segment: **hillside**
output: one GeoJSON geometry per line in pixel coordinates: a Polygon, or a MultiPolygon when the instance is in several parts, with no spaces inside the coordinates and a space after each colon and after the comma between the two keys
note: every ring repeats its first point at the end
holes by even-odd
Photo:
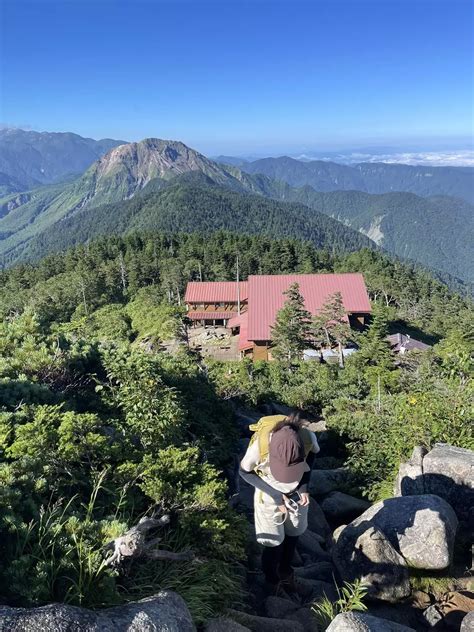
{"type": "Polygon", "coordinates": [[[417,261],[424,265],[447,273],[470,282],[474,281],[474,265],[472,257],[472,236],[474,232],[474,207],[468,203],[458,199],[443,196],[424,198],[410,193],[396,192],[376,195],[357,191],[317,192],[308,186],[297,189],[288,186],[274,192],[276,197],[299,203],[310,207],[320,213],[324,213],[365,234],[386,250],[400,257],[417,261]]]}
{"type": "MultiPolygon", "coordinates": [[[[91,619],[103,630],[107,606],[131,607],[129,602],[151,598],[166,588],[167,598],[158,604],[158,613],[166,612],[171,590],[178,592],[188,605],[198,629],[218,615],[252,622],[252,630],[316,630],[310,608],[326,594],[337,600],[333,583],[351,579],[337,560],[359,560],[351,549],[335,558],[332,531],[358,517],[374,501],[391,496],[399,463],[408,459],[417,445],[429,450],[440,441],[456,446],[455,463],[440,461],[449,477],[460,472],[468,483],[470,461],[459,459],[473,444],[472,424],[466,412],[473,400],[468,361],[473,348],[467,332],[473,306],[425,273],[371,249],[336,255],[300,241],[222,233],[166,236],[158,233],[108,236],[29,265],[0,271],[0,398],[3,499],[0,527],[3,545],[0,585],[3,617],[17,629],[62,629],[72,619],[70,629],[91,627],[91,619]],[[241,275],[287,272],[363,272],[375,308],[369,331],[357,336],[359,351],[348,358],[345,367],[301,360],[264,362],[218,362],[187,348],[185,309],[179,304],[188,280],[221,280],[235,278],[236,253],[240,253],[241,275]],[[267,601],[260,556],[248,518],[253,512],[253,492],[236,473],[240,446],[249,439],[249,424],[270,412],[285,412],[297,406],[313,421],[322,452],[315,459],[308,489],[313,497],[309,525],[297,546],[309,591],[288,604],[306,614],[307,627],[296,626],[280,612],[283,599],[267,601]],[[386,330],[402,328],[434,345],[430,352],[394,356],[385,340],[386,330]],[[113,556],[116,545],[142,519],[155,529],[134,545],[120,547],[121,556],[113,556]],[[60,611],[61,626],[51,627],[51,609],[60,611]],[[55,606],[29,610],[53,602],[55,606]]],[[[470,539],[461,532],[441,571],[429,563],[447,538],[437,525],[444,514],[439,504],[417,507],[417,514],[397,495],[392,515],[403,522],[398,531],[405,535],[408,514],[411,550],[416,552],[418,566],[387,555],[364,563],[362,576],[371,573],[369,585],[377,591],[382,576],[388,602],[366,604],[398,617],[416,617],[408,599],[423,590],[434,604],[445,591],[447,582],[458,590],[469,580],[470,539]],[[435,521],[438,546],[433,549],[425,534],[435,521]]],[[[460,516],[470,506],[469,497],[451,495],[460,516]]],[[[134,630],[153,620],[134,610],[134,630]]],[[[434,476],[442,485],[429,493],[444,495],[446,476],[434,476]]],[[[180,623],[155,628],[194,632],[180,623]]],[[[106,629],[117,629],[117,617],[106,629]]]]}
{"type": "MultiPolygon", "coordinates": [[[[199,220],[207,231],[222,228],[278,235],[284,234],[284,220],[274,218],[274,209],[278,208],[278,215],[288,213],[292,216],[293,236],[321,242],[314,232],[313,219],[321,227],[321,217],[314,219],[314,212],[327,215],[368,236],[380,246],[401,257],[413,259],[425,265],[467,281],[474,280],[474,272],[470,254],[470,235],[472,231],[473,209],[466,201],[446,197],[426,198],[409,193],[397,192],[376,195],[354,190],[320,192],[309,186],[293,187],[281,179],[274,179],[262,174],[251,175],[234,166],[218,164],[180,142],[146,139],[138,143],[131,143],[114,148],[92,165],[82,176],[71,182],[51,185],[26,192],[15,192],[0,199],[0,255],[7,264],[24,257],[41,256],[50,247],[66,246],[105,232],[121,232],[142,227],[175,230],[185,226],[187,230],[200,230],[199,220]],[[153,201],[153,213],[149,201],[139,203],[138,219],[130,221],[130,206],[119,207],[121,203],[138,195],[160,191],[166,183],[176,177],[185,178],[186,174],[201,176],[197,183],[200,189],[218,185],[234,193],[233,203],[243,210],[245,204],[237,204],[235,195],[251,193],[298,206],[285,211],[283,206],[262,206],[271,220],[266,219],[260,210],[253,219],[239,212],[234,219],[225,204],[212,193],[200,193],[192,203],[177,196],[171,206],[165,200],[170,192],[153,201]],[[73,237],[64,236],[64,229],[76,215],[73,237]],[[110,204],[119,205],[91,214],[83,213],[88,210],[110,204]],[[200,194],[206,199],[207,209],[195,208],[200,194]]],[[[335,177],[342,187],[361,186],[360,173],[355,170],[349,171],[350,178],[340,181],[336,172],[339,165],[324,162],[326,185],[335,177]]],[[[288,159],[290,165],[301,163],[288,159]]],[[[337,239],[332,248],[342,243],[337,239]]],[[[336,234],[343,234],[339,226],[336,234]]]]}
{"type": "Polygon", "coordinates": [[[277,237],[289,236],[309,241],[318,247],[344,252],[374,245],[367,237],[337,221],[300,204],[284,203],[249,194],[243,194],[212,184],[203,175],[193,177],[186,175],[177,177],[168,183],[160,181],[150,184],[158,187],[158,191],[136,196],[130,200],[118,203],[88,208],[62,220],[33,239],[24,251],[20,251],[23,258],[37,258],[49,252],[85,242],[98,235],[119,234],[141,230],[161,230],[169,233],[184,232],[199,232],[212,233],[221,229],[244,234],[259,234],[277,237]]]}
{"type": "Polygon", "coordinates": [[[105,139],[97,140],[82,137],[72,133],[58,133],[27,131],[19,129],[4,128],[0,130],[0,171],[21,184],[21,189],[11,188],[6,192],[29,189],[42,184],[47,184],[59,181],[72,174],[80,174],[96,160],[112,148],[125,142],[120,140],[105,139]]]}
{"type": "MultiPolygon", "coordinates": [[[[146,139],[138,143],[132,143],[115,148],[93,164],[82,176],[71,182],[45,186],[21,194],[13,193],[0,199],[0,255],[10,254],[19,250],[24,251],[31,239],[49,229],[58,221],[85,209],[129,199],[152,183],[165,181],[185,173],[194,172],[201,174],[210,181],[236,191],[259,191],[258,185],[254,185],[252,177],[235,169],[235,175],[180,142],[146,139]]],[[[109,230],[116,231],[112,221],[109,230]]]]}
{"type": "Polygon", "coordinates": [[[472,203],[474,202],[474,169],[467,167],[433,167],[380,163],[362,163],[352,166],[322,160],[303,161],[284,156],[277,158],[266,158],[250,162],[240,161],[236,163],[243,170],[252,174],[263,174],[273,179],[285,181],[292,186],[299,187],[308,185],[318,191],[355,190],[371,193],[385,193],[395,191],[409,192],[422,196],[430,196],[441,195],[458,197],[472,203]]]}

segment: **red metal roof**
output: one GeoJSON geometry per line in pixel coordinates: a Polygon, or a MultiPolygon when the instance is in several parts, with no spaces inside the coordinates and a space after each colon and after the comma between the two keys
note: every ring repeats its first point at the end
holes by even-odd
{"type": "MultiPolygon", "coordinates": [[[[188,282],[184,301],[187,303],[203,303],[232,302],[237,303],[237,282],[188,282]]],[[[240,300],[245,302],[248,298],[248,282],[240,282],[240,300]]]]}
{"type": "Polygon", "coordinates": [[[283,293],[295,282],[299,284],[301,293],[305,300],[305,307],[311,314],[316,314],[331,295],[340,292],[342,296],[345,309],[347,313],[371,313],[371,307],[364,280],[363,275],[359,273],[344,273],[340,274],[265,275],[250,276],[248,280],[249,286],[249,295],[248,340],[271,340],[271,327],[274,323],[278,311],[283,305],[286,299],[283,293]]]}
{"type": "Polygon", "coordinates": [[[248,340],[248,312],[246,312],[240,316],[240,322],[239,345],[239,350],[242,351],[253,347],[253,343],[248,340]]]}
{"type": "Polygon", "coordinates": [[[235,312],[234,311],[234,316],[228,321],[227,326],[230,328],[240,327],[241,326],[242,318],[242,314],[235,314],[235,312]]]}
{"type": "Polygon", "coordinates": [[[203,311],[191,311],[186,314],[192,320],[211,320],[228,319],[232,317],[236,312],[225,312],[203,311]]]}

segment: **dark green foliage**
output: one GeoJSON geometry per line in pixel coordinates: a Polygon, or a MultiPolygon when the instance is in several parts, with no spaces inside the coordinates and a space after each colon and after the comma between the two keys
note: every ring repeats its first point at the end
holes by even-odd
{"type": "Polygon", "coordinates": [[[313,319],[312,334],[315,344],[320,347],[332,348],[337,345],[339,355],[340,365],[344,367],[344,358],[342,349],[350,339],[354,337],[346,317],[345,311],[341,294],[339,292],[328,298],[320,311],[313,319]]]}
{"type": "Polygon", "coordinates": [[[333,434],[341,439],[340,458],[346,458],[360,486],[372,497],[385,493],[400,459],[408,456],[415,442],[430,445],[437,439],[471,447],[472,429],[467,414],[470,397],[472,305],[424,272],[369,249],[337,255],[291,239],[275,241],[268,237],[221,233],[170,235],[155,233],[103,238],[61,254],[52,254],[35,265],[26,264],[0,272],[0,537],[1,546],[0,595],[5,602],[23,606],[55,600],[99,606],[145,596],[166,587],[181,591],[199,621],[228,606],[238,594],[234,565],[242,557],[247,528],[228,506],[224,471],[231,469],[238,439],[228,399],[237,398],[251,404],[275,400],[324,414],[333,434]],[[186,349],[182,300],[187,280],[233,280],[238,252],[242,278],[255,273],[363,271],[375,308],[371,329],[357,339],[361,350],[347,361],[344,369],[315,362],[295,362],[290,373],[286,363],[202,363],[186,349]],[[163,546],[178,551],[192,548],[200,558],[199,564],[136,563],[123,576],[104,565],[103,546],[161,503],[172,509],[172,525],[163,532],[163,546]],[[417,332],[431,343],[440,341],[433,352],[394,359],[384,340],[386,330],[395,327],[417,332]],[[172,353],[163,351],[170,337],[175,339],[172,353]]]}
{"type": "MultiPolygon", "coordinates": [[[[229,431],[231,417],[228,409],[217,398],[211,384],[184,351],[178,358],[142,349],[139,335],[132,346],[128,341],[112,341],[108,330],[105,343],[97,343],[97,336],[84,340],[79,337],[77,322],[57,323],[48,308],[44,324],[28,313],[10,317],[0,325],[0,524],[2,563],[0,571],[0,593],[2,600],[17,605],[35,605],[51,601],[62,601],[98,607],[144,596],[170,586],[191,597],[191,606],[197,620],[225,606],[237,593],[237,582],[231,566],[242,557],[247,527],[228,507],[226,483],[219,468],[227,465],[232,456],[233,433],[229,431]],[[203,560],[180,570],[187,580],[180,583],[175,569],[161,562],[136,564],[123,575],[105,565],[103,546],[135,524],[145,512],[151,512],[158,505],[172,511],[172,526],[163,533],[163,546],[176,550],[191,549],[203,560]],[[206,593],[203,584],[211,574],[221,579],[223,590],[219,598],[213,590],[206,593]],[[208,415],[201,429],[202,415],[208,415]],[[144,583],[146,572],[151,581],[144,583]]],[[[58,304],[58,316],[65,314],[58,304]]],[[[166,314],[167,304],[159,314],[166,314]]]]}
{"type": "MultiPolygon", "coordinates": [[[[36,236],[21,250],[22,258],[36,259],[47,253],[85,242],[95,236],[147,230],[159,230],[172,233],[197,231],[212,233],[221,230],[250,234],[259,234],[275,237],[289,236],[310,241],[317,247],[329,247],[333,250],[353,250],[371,245],[370,240],[339,222],[300,204],[289,204],[267,199],[258,195],[243,194],[213,185],[189,182],[190,178],[187,174],[176,179],[167,186],[154,193],[139,195],[125,202],[85,209],[65,219],[36,236]]],[[[14,260],[18,254],[13,248],[11,258],[6,250],[5,261],[14,260]]]]}
{"type": "Polygon", "coordinates": [[[272,344],[272,354],[276,359],[284,362],[290,364],[301,359],[304,349],[308,347],[311,328],[311,314],[304,308],[304,299],[300,292],[298,283],[293,283],[284,293],[287,298],[284,305],[277,313],[275,323],[271,330],[272,344]]]}

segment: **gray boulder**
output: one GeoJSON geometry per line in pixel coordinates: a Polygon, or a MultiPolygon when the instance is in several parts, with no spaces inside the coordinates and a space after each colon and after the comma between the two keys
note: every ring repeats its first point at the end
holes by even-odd
{"type": "Polygon", "coordinates": [[[308,488],[311,495],[321,496],[344,487],[348,479],[349,471],[347,468],[334,468],[336,469],[319,470],[314,468],[311,474],[308,488]]]}
{"type": "Polygon", "coordinates": [[[474,632],[474,611],[471,611],[463,618],[460,630],[460,632],[474,632]]]}
{"type": "Polygon", "coordinates": [[[423,478],[423,459],[427,452],[426,448],[417,445],[414,449],[411,457],[408,462],[401,464],[399,470],[395,483],[394,496],[410,495],[417,495],[425,493],[423,478]]]}
{"type": "Polygon", "coordinates": [[[313,532],[317,534],[326,540],[330,537],[332,531],[324,513],[319,503],[314,498],[310,498],[310,502],[308,512],[308,528],[313,532]]]}
{"type": "Polygon", "coordinates": [[[290,620],[285,620],[276,618],[262,617],[249,614],[235,610],[229,610],[229,616],[253,632],[305,632],[303,625],[297,622],[290,620]]]}
{"type": "Polygon", "coordinates": [[[392,498],[375,504],[350,524],[354,526],[365,525],[373,525],[383,532],[391,544],[403,557],[409,566],[422,569],[433,570],[441,570],[448,567],[451,562],[458,521],[452,508],[446,501],[436,495],[421,495],[392,498]]]}
{"type": "Polygon", "coordinates": [[[310,608],[306,607],[307,608],[300,608],[287,616],[285,620],[294,621],[302,625],[305,632],[319,632],[318,627],[315,616],[310,608]]]}
{"type": "Polygon", "coordinates": [[[295,568],[295,573],[298,578],[311,579],[330,583],[334,583],[334,576],[336,572],[333,563],[326,561],[317,562],[311,563],[300,568],[295,568]]]}
{"type": "Polygon", "coordinates": [[[300,607],[298,604],[290,600],[275,596],[270,596],[265,599],[264,608],[266,616],[275,618],[282,619],[296,610],[300,607]]]}
{"type": "Polygon", "coordinates": [[[382,531],[368,521],[357,524],[352,523],[342,530],[333,549],[333,560],[342,578],[346,581],[353,582],[359,578],[368,588],[368,596],[377,599],[390,602],[396,602],[405,598],[410,594],[409,572],[405,560],[395,549],[382,531]]]}
{"type": "Polygon", "coordinates": [[[438,444],[423,458],[423,475],[426,493],[436,494],[446,500],[453,508],[460,517],[468,517],[468,511],[474,507],[474,451],[455,447],[444,444],[438,444]]]}
{"type": "Polygon", "coordinates": [[[298,583],[300,596],[305,603],[310,603],[321,600],[326,596],[331,601],[336,601],[338,597],[336,589],[333,583],[311,579],[298,577],[298,583]]]}
{"type": "Polygon", "coordinates": [[[321,543],[322,538],[308,529],[299,538],[297,547],[299,551],[308,553],[313,561],[331,561],[331,554],[324,550],[321,543]]]}
{"type": "Polygon", "coordinates": [[[195,632],[195,627],[185,602],[178,594],[168,591],[162,591],[155,596],[125,605],[97,611],[61,604],[53,604],[36,608],[13,608],[5,606],[0,607],[0,632],[195,632]]]}
{"type": "Polygon", "coordinates": [[[326,516],[333,521],[346,521],[351,520],[358,516],[371,506],[368,501],[338,491],[334,491],[321,501],[321,507],[326,516]]]}
{"type": "Polygon", "coordinates": [[[207,622],[204,628],[204,632],[250,632],[249,628],[243,626],[235,621],[231,619],[225,618],[217,618],[219,619],[214,619],[207,622]]]}
{"type": "Polygon", "coordinates": [[[465,520],[469,520],[469,512],[474,506],[474,451],[439,443],[428,454],[422,447],[416,447],[409,462],[401,464],[395,486],[395,495],[402,496],[421,494],[433,494],[439,496],[448,502],[454,509],[458,517],[465,520]]]}
{"type": "Polygon", "coordinates": [[[407,627],[403,625],[379,618],[363,613],[358,613],[353,612],[340,614],[331,622],[326,632],[415,632],[413,628],[407,627]]]}

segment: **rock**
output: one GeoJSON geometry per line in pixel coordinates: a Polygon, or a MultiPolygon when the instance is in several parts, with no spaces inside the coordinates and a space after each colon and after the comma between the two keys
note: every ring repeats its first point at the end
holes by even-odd
{"type": "Polygon", "coordinates": [[[469,512],[474,506],[474,451],[439,443],[429,452],[425,454],[421,447],[416,447],[408,463],[403,463],[400,467],[395,487],[395,495],[400,496],[427,494],[434,494],[446,500],[453,508],[459,518],[465,520],[470,518],[469,512]]]}
{"type": "Polygon", "coordinates": [[[300,608],[286,617],[286,619],[290,621],[294,621],[302,625],[305,632],[318,632],[318,626],[314,614],[310,608],[300,608]]]}
{"type": "Polygon", "coordinates": [[[230,619],[226,618],[219,618],[208,621],[205,626],[203,632],[250,632],[249,628],[245,627],[238,623],[230,619]]]}
{"type": "Polygon", "coordinates": [[[424,494],[425,492],[422,476],[423,472],[423,459],[428,451],[423,446],[417,446],[414,449],[411,457],[407,463],[401,463],[395,485],[394,496],[424,494]]]}
{"type": "Polygon", "coordinates": [[[242,435],[246,437],[250,437],[252,433],[249,429],[249,426],[255,423],[260,419],[262,415],[256,411],[247,408],[239,407],[234,411],[234,415],[242,435]]]}
{"type": "Polygon", "coordinates": [[[344,581],[354,582],[357,578],[368,585],[368,596],[390,602],[395,602],[405,598],[410,594],[409,575],[405,560],[395,549],[384,534],[375,526],[368,521],[360,523],[351,523],[341,533],[333,551],[334,563],[344,581]]]}
{"type": "Polygon", "coordinates": [[[298,622],[274,618],[261,617],[234,610],[229,610],[229,616],[253,632],[305,632],[304,627],[298,622]]]}
{"type": "Polygon", "coordinates": [[[310,480],[308,488],[310,493],[319,496],[324,495],[339,489],[345,485],[348,479],[349,471],[347,468],[338,468],[334,469],[322,470],[313,469],[311,473],[310,480]]]}
{"type": "Polygon", "coordinates": [[[464,618],[461,625],[460,632],[474,632],[474,612],[469,612],[464,618]]]}
{"type": "Polygon", "coordinates": [[[308,513],[308,528],[313,532],[317,534],[327,541],[331,534],[331,529],[328,523],[325,515],[321,507],[314,498],[310,498],[310,501],[308,513]]]}
{"type": "Polygon", "coordinates": [[[336,601],[338,597],[334,584],[328,582],[298,577],[298,584],[303,590],[305,596],[303,599],[305,603],[310,603],[321,600],[326,596],[330,601],[336,601]]]}
{"type": "Polygon", "coordinates": [[[390,604],[385,602],[374,602],[366,604],[368,605],[367,614],[389,621],[414,628],[415,630],[420,629],[420,625],[423,621],[421,612],[407,603],[390,604]]]}
{"type": "Polygon", "coordinates": [[[440,497],[432,495],[421,495],[391,498],[375,504],[350,524],[354,526],[365,524],[375,526],[384,533],[392,545],[403,557],[409,566],[421,569],[440,570],[448,567],[451,563],[455,537],[458,523],[455,513],[448,503],[440,497]]]}
{"type": "Polygon", "coordinates": [[[264,608],[265,613],[267,617],[271,617],[279,619],[282,619],[299,608],[299,605],[296,603],[280,597],[270,596],[265,599],[264,608]]]}
{"type": "Polygon", "coordinates": [[[309,421],[304,424],[306,428],[307,428],[311,431],[319,434],[322,433],[326,433],[327,431],[327,427],[326,420],[324,419],[320,419],[317,421],[309,421]]]}
{"type": "Polygon", "coordinates": [[[450,629],[458,631],[467,613],[474,611],[474,593],[463,591],[449,592],[444,594],[441,600],[427,608],[423,613],[424,620],[434,629],[450,629]]]}
{"type": "Polygon", "coordinates": [[[334,582],[334,575],[336,574],[336,570],[331,562],[325,561],[312,563],[300,568],[295,569],[295,573],[298,578],[310,579],[332,583],[334,582]]]}
{"type": "Polygon", "coordinates": [[[438,495],[449,503],[461,518],[468,518],[468,511],[474,507],[474,451],[455,447],[444,444],[438,444],[423,458],[423,475],[425,492],[438,495]]]}
{"type": "Polygon", "coordinates": [[[331,555],[321,547],[321,538],[308,529],[299,538],[297,546],[299,550],[308,553],[314,561],[331,561],[331,555]]]}
{"type": "Polygon", "coordinates": [[[269,414],[273,414],[284,415],[289,416],[296,410],[292,408],[283,404],[273,401],[269,403],[269,405],[271,409],[268,413],[269,414]]]}
{"type": "Polygon", "coordinates": [[[300,553],[296,550],[295,550],[292,561],[292,566],[295,567],[300,567],[304,566],[304,561],[300,553]]]}
{"type": "Polygon", "coordinates": [[[370,503],[362,499],[338,491],[334,491],[321,501],[321,508],[327,517],[334,522],[349,521],[354,519],[370,507],[370,503]]]}
{"type": "Polygon", "coordinates": [[[346,524],[342,524],[334,530],[332,537],[332,541],[333,545],[338,541],[340,535],[344,529],[347,525],[346,524]]]}
{"type": "Polygon", "coordinates": [[[97,611],[61,604],[52,604],[36,608],[13,608],[5,606],[0,606],[0,631],[5,632],[76,632],[80,630],[86,632],[195,632],[195,627],[188,609],[183,599],[176,593],[169,591],[162,591],[155,596],[125,605],[97,611]]]}
{"type": "Polygon", "coordinates": [[[438,627],[438,624],[442,624],[443,619],[443,615],[436,604],[433,604],[423,611],[423,617],[426,623],[429,627],[434,628],[438,627]]]}
{"type": "Polygon", "coordinates": [[[333,620],[325,632],[415,632],[414,629],[403,625],[369,615],[365,613],[358,613],[353,612],[340,614],[333,620]]]}

